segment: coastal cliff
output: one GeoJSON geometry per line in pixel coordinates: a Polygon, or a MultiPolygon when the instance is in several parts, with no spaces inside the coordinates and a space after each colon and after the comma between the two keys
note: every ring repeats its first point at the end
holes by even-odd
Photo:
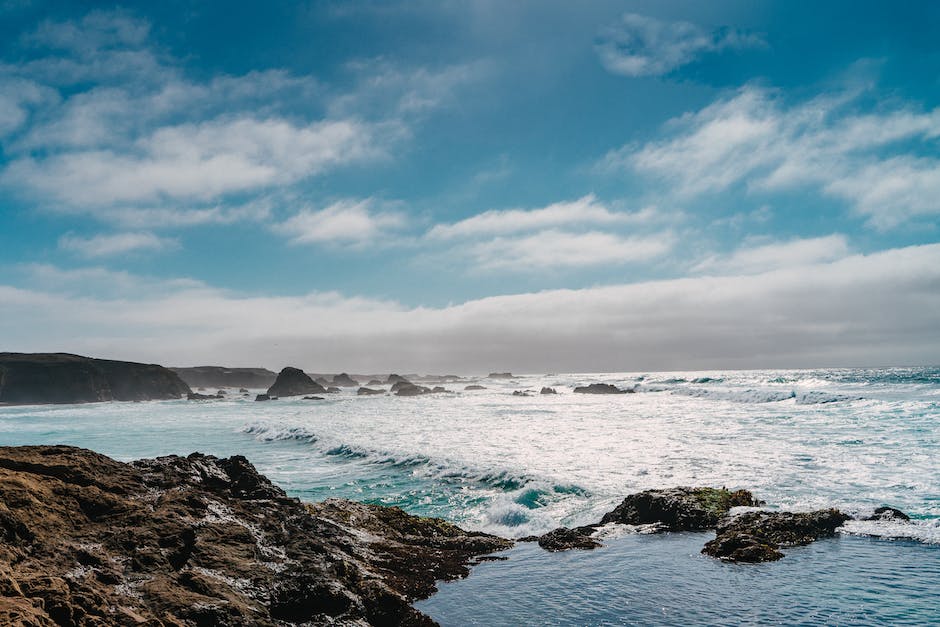
{"type": "Polygon", "coordinates": [[[287,496],[240,456],[223,459],[195,453],[186,457],[169,456],[126,464],[84,449],[62,446],[0,447],[0,624],[89,626],[94,625],[279,625],[295,623],[361,625],[434,625],[410,604],[435,592],[435,581],[465,577],[469,564],[482,555],[511,546],[513,542],[487,534],[466,532],[442,520],[413,517],[399,509],[335,500],[309,506],[287,496]]]}
{"type": "Polygon", "coordinates": [[[160,365],[98,359],[63,353],[0,353],[0,404],[50,404],[112,401],[134,401],[176,399],[186,395],[192,390],[177,374],[160,365]]]}

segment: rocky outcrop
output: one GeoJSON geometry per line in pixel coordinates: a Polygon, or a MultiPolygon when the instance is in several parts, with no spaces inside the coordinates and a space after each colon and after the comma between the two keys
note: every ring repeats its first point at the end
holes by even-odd
{"type": "Polygon", "coordinates": [[[216,400],[224,398],[224,394],[214,394],[190,393],[186,396],[188,400],[216,400]]]}
{"type": "Polygon", "coordinates": [[[487,378],[492,379],[512,379],[513,375],[509,372],[493,372],[488,374],[487,378]]]}
{"type": "Polygon", "coordinates": [[[431,389],[426,387],[408,383],[399,382],[392,386],[392,390],[396,396],[405,397],[412,397],[431,393],[431,389]]]}
{"type": "Polygon", "coordinates": [[[668,489],[648,490],[628,496],[613,510],[604,515],[600,524],[617,523],[635,525],[657,524],[661,530],[678,531],[701,530],[715,528],[719,520],[734,506],[757,506],[761,504],[748,490],[729,491],[723,488],[699,487],[677,487],[668,489]]]}
{"type": "Polygon", "coordinates": [[[875,509],[873,514],[863,519],[866,521],[909,521],[910,517],[902,511],[891,507],[882,506],[875,509]]]}
{"type": "Polygon", "coordinates": [[[334,376],[332,383],[334,386],[341,387],[356,387],[360,385],[359,382],[353,379],[346,373],[341,373],[334,376]]]}
{"type": "Polygon", "coordinates": [[[204,387],[211,388],[227,387],[232,388],[268,388],[275,382],[277,374],[264,368],[233,368],[218,366],[200,366],[198,367],[173,367],[169,369],[176,373],[192,388],[204,387]]]}
{"type": "Polygon", "coordinates": [[[596,529],[591,526],[572,528],[560,527],[537,538],[538,545],[546,550],[554,552],[575,549],[590,550],[602,545],[590,536],[596,529]]]}
{"type": "Polygon", "coordinates": [[[515,390],[512,392],[512,396],[516,396],[527,397],[531,396],[530,392],[528,391],[519,390],[515,390]]]}
{"type": "Polygon", "coordinates": [[[368,387],[379,386],[384,385],[382,381],[377,379],[372,379],[365,385],[368,387]]]}
{"type": "Polygon", "coordinates": [[[272,397],[267,394],[259,394],[255,396],[255,401],[264,401],[277,400],[276,396],[272,398],[272,397]]]}
{"type": "Polygon", "coordinates": [[[368,388],[369,387],[360,387],[357,391],[357,395],[361,396],[372,395],[380,395],[385,393],[384,390],[368,388]]]}
{"type": "Polygon", "coordinates": [[[386,380],[386,384],[390,384],[393,385],[399,383],[411,383],[406,378],[400,375],[392,373],[388,376],[386,380]]]}
{"type": "Polygon", "coordinates": [[[557,391],[553,388],[549,387],[542,387],[540,391],[541,396],[542,395],[556,395],[557,391]]]}
{"type": "Polygon", "coordinates": [[[475,391],[482,390],[486,389],[485,386],[473,384],[474,385],[468,385],[463,389],[466,391],[475,391]]]}
{"type": "Polygon", "coordinates": [[[741,562],[761,562],[778,560],[784,556],[779,548],[809,544],[821,537],[831,535],[851,517],[835,509],[829,509],[803,513],[760,511],[744,513],[721,521],[717,527],[716,538],[705,545],[703,553],[726,561],[741,562]]]}
{"type": "Polygon", "coordinates": [[[633,390],[622,390],[611,384],[595,383],[584,386],[574,387],[574,393],[589,394],[623,394],[633,392],[633,390]]]}
{"type": "Polygon", "coordinates": [[[187,457],[171,456],[125,464],[83,449],[56,446],[0,448],[0,624],[89,626],[146,625],[283,625],[287,624],[430,625],[434,623],[409,604],[434,592],[436,581],[466,576],[468,567],[478,556],[511,546],[511,541],[480,533],[468,533],[441,520],[412,517],[399,509],[335,500],[309,506],[287,496],[239,456],[223,459],[195,453],[187,457]]]}
{"type": "Polygon", "coordinates": [[[305,395],[313,395],[327,392],[324,388],[313,380],[301,370],[293,367],[285,367],[278,375],[276,381],[267,391],[267,395],[281,397],[305,395]]]}
{"type": "Polygon", "coordinates": [[[338,387],[332,386],[330,386],[326,388],[325,392],[328,393],[334,394],[336,393],[340,393],[342,390],[338,387]]]}
{"type": "Polygon", "coordinates": [[[133,401],[177,399],[190,393],[191,389],[173,372],[159,365],[98,359],[63,353],[0,353],[0,404],[53,404],[110,401],[133,401]]]}

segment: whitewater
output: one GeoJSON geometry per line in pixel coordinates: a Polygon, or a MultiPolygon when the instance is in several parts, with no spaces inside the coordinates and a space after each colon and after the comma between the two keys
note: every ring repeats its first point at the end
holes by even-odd
{"type": "MultiPolygon", "coordinates": [[[[886,568],[902,545],[937,579],[940,559],[940,368],[846,369],[524,375],[508,380],[480,378],[445,384],[452,392],[408,398],[355,395],[355,387],[317,401],[294,398],[261,403],[230,389],[223,400],[0,407],[0,445],[64,443],[89,448],[121,460],[197,451],[223,456],[242,454],[291,495],[311,501],[340,497],[399,506],[414,514],[440,516],[467,528],[518,537],[596,521],[626,495],[644,489],[684,485],[746,488],[773,508],[797,511],[833,506],[849,513],[864,514],[883,504],[898,508],[912,516],[913,523],[850,522],[841,531],[846,547],[859,547],[859,558],[840,554],[840,560],[869,560],[874,568],[886,568]],[[574,394],[574,386],[606,382],[636,393],[613,395],[574,394]],[[872,537],[903,539],[869,546],[872,537]],[[468,383],[486,386],[484,390],[463,391],[468,383]],[[539,395],[541,387],[554,387],[556,395],[539,395]]],[[[523,591],[530,577],[529,592],[511,607],[522,607],[564,568],[588,559],[582,570],[614,568],[605,561],[639,550],[666,569],[669,546],[685,557],[667,581],[702,576],[712,581],[712,592],[741,585],[736,568],[698,556],[702,534],[680,535],[661,542],[645,538],[607,539],[606,557],[567,556],[551,561],[529,544],[509,552],[529,566],[521,573],[504,564],[483,564],[468,581],[445,586],[441,594],[418,606],[444,624],[497,624],[512,608],[472,586],[501,585],[501,578],[512,572],[523,591]],[[461,613],[467,593],[479,601],[474,617],[461,613]]],[[[823,543],[771,566],[793,586],[804,585],[809,559],[828,545],[823,543]]],[[[631,624],[606,604],[592,601],[573,624],[631,624]]],[[[694,596],[678,603],[667,622],[720,620],[692,613],[709,604],[694,596]]],[[[937,606],[931,592],[924,592],[925,610],[911,600],[874,602],[874,607],[915,607],[913,623],[921,622],[937,606]]],[[[621,588],[656,596],[656,577],[621,584],[621,588]]],[[[540,606],[546,624],[564,624],[565,611],[540,606]]],[[[817,598],[817,603],[788,622],[798,622],[831,601],[817,598]]],[[[664,609],[654,602],[649,609],[652,622],[664,609]]],[[[633,617],[645,617],[636,598],[633,617]]],[[[781,602],[779,613],[797,606],[781,602]]],[[[864,593],[878,590],[870,580],[864,593]]],[[[577,599],[564,606],[573,612],[577,599]]]]}

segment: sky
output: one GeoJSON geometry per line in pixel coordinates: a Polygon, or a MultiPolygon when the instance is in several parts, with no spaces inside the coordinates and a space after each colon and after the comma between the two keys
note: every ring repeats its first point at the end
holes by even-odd
{"type": "Polygon", "coordinates": [[[172,365],[297,366],[316,372],[571,372],[940,364],[940,6],[934,2],[686,2],[442,1],[70,3],[0,0],[0,350],[67,352],[172,365]]]}

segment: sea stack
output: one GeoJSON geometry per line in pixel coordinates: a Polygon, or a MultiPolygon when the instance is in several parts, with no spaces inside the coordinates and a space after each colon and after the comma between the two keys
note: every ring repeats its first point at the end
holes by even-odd
{"type": "Polygon", "coordinates": [[[281,397],[311,395],[325,393],[326,391],[323,387],[312,379],[300,369],[292,367],[285,367],[278,375],[276,381],[267,391],[267,395],[273,397],[281,397]]]}

